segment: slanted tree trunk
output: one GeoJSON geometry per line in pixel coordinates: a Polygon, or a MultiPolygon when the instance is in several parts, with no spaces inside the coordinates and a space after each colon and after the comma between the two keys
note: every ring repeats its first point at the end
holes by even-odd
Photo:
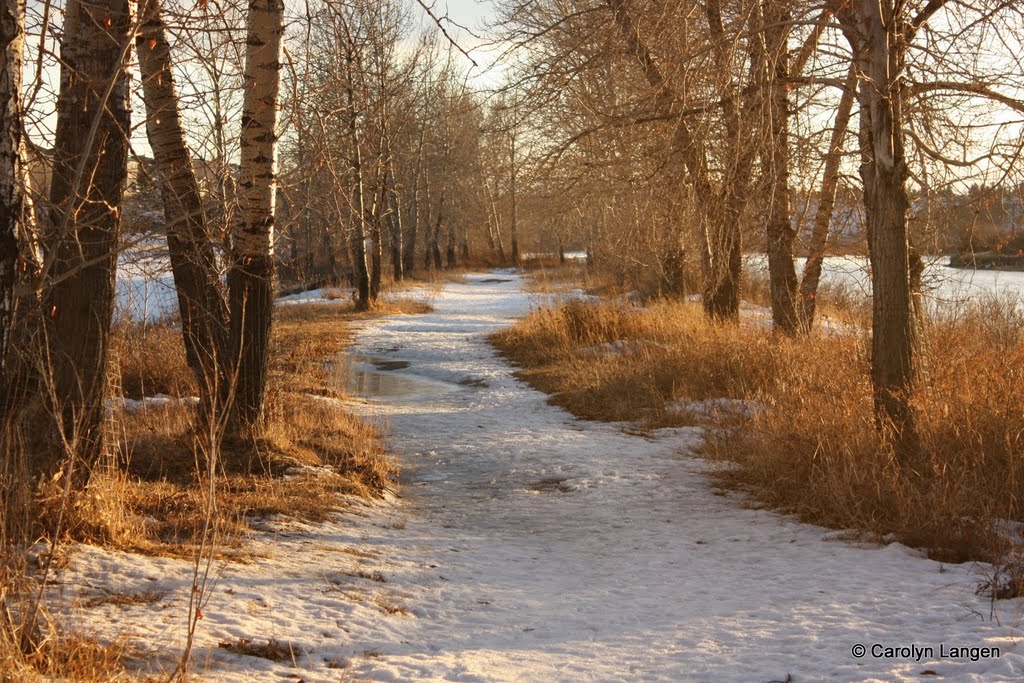
{"type": "Polygon", "coordinates": [[[61,457],[72,455],[76,482],[83,483],[102,452],[102,421],[119,236],[122,191],[127,169],[127,138],[129,130],[128,81],[125,64],[129,49],[130,12],[127,0],[100,0],[89,4],[68,0],[61,51],[61,86],[57,106],[54,165],[51,189],[51,219],[48,253],[54,258],[49,275],[55,281],[45,295],[46,333],[50,365],[50,396],[57,448],[50,450],[38,465],[41,476],[53,474],[61,457]]]}
{"type": "Polygon", "coordinates": [[[431,249],[433,229],[430,223],[431,219],[431,184],[430,186],[429,178],[425,188],[425,205],[426,217],[424,255],[424,266],[426,270],[432,270],[432,249],[431,249]]]}
{"type": "Polygon", "coordinates": [[[829,145],[825,158],[822,183],[808,247],[808,253],[800,285],[799,297],[800,305],[800,324],[803,333],[809,333],[812,328],[816,311],[817,293],[837,192],[843,140],[847,131],[857,86],[856,63],[850,67],[838,107],[829,145]]]}
{"type": "Polygon", "coordinates": [[[352,148],[352,205],[350,213],[352,217],[352,233],[350,243],[350,250],[354,268],[354,275],[357,294],[356,309],[362,311],[369,310],[371,297],[369,266],[367,261],[365,195],[363,172],[362,147],[358,124],[353,81],[354,71],[353,67],[354,61],[353,49],[350,45],[347,52],[348,76],[346,82],[346,91],[349,110],[349,135],[352,148]]]}
{"type": "Polygon", "coordinates": [[[352,217],[352,233],[350,241],[350,250],[354,268],[354,276],[357,295],[356,308],[361,311],[369,310],[371,297],[369,267],[367,259],[365,218],[361,144],[358,138],[358,126],[353,112],[350,121],[350,132],[353,142],[353,157],[352,166],[353,172],[352,195],[353,207],[350,213],[352,217]]]}
{"type": "Polygon", "coordinates": [[[256,427],[262,416],[273,303],[273,250],[276,192],[277,120],[279,108],[278,100],[284,27],[284,0],[251,0],[247,19],[248,32],[244,81],[238,197],[238,218],[232,228],[233,260],[228,278],[231,321],[231,347],[236,375],[234,423],[233,428],[236,432],[256,427]]]}
{"type": "Polygon", "coordinates": [[[212,235],[207,222],[189,151],[183,133],[169,46],[158,0],[144,0],[141,9],[141,29],[136,40],[147,118],[146,122],[148,138],[158,170],[167,228],[168,247],[181,318],[186,358],[200,389],[202,413],[212,419],[224,408],[230,386],[228,343],[228,308],[221,289],[212,235]]]}
{"type": "Polygon", "coordinates": [[[726,135],[724,145],[726,156],[729,160],[723,173],[722,201],[711,222],[712,250],[716,255],[717,266],[712,270],[713,288],[705,286],[704,303],[706,312],[715,319],[738,321],[742,268],[742,237],[740,226],[750,187],[753,161],[756,148],[750,142],[749,136],[743,127],[746,117],[741,116],[741,102],[737,94],[730,67],[728,43],[724,33],[720,0],[707,0],[704,4],[710,35],[720,73],[727,75],[723,88],[722,113],[726,135]]]}
{"type": "Polygon", "coordinates": [[[383,220],[381,213],[383,209],[384,187],[375,199],[375,204],[368,221],[371,226],[370,283],[370,301],[376,301],[381,291],[383,252],[383,230],[382,226],[383,220]]]}
{"type": "Polygon", "coordinates": [[[859,171],[863,182],[873,294],[871,371],[876,418],[881,429],[892,434],[896,455],[903,463],[913,458],[919,449],[916,421],[911,401],[916,375],[916,348],[917,333],[912,293],[910,249],[907,226],[908,196],[905,185],[908,172],[904,151],[902,78],[905,71],[906,40],[903,23],[893,0],[857,0],[853,6],[862,42],[857,48],[857,57],[863,75],[859,89],[862,124],[863,162],[859,171]]]}
{"type": "MultiPolygon", "coordinates": [[[[13,326],[20,254],[19,235],[25,215],[21,153],[22,137],[22,114],[20,100],[22,59],[24,38],[24,0],[1,0],[0,5],[0,387],[6,386],[7,356],[13,326]]],[[[0,403],[7,402],[1,396],[0,403]]]]}
{"type": "Polygon", "coordinates": [[[499,264],[503,266],[506,264],[506,255],[501,230],[501,218],[497,198],[497,190],[492,190],[483,171],[481,171],[482,183],[486,197],[486,202],[488,209],[488,240],[489,246],[497,255],[499,260],[499,264]]]}

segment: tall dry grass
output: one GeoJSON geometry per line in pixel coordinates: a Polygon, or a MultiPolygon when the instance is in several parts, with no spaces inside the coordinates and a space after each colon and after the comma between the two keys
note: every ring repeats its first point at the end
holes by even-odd
{"type": "Polygon", "coordinates": [[[922,372],[915,400],[923,447],[920,460],[900,468],[874,424],[868,362],[868,338],[864,332],[818,333],[802,340],[777,336],[759,320],[736,326],[706,321],[697,304],[660,301],[643,308],[615,302],[590,303],[574,302],[534,313],[492,338],[496,346],[522,367],[522,377],[552,395],[550,400],[587,419],[640,421],[650,427],[706,421],[672,407],[678,401],[724,397],[758,402],[764,409],[717,418],[706,432],[706,455],[732,463],[721,475],[723,483],[746,489],[756,497],[809,522],[891,538],[928,549],[934,557],[952,561],[975,559],[997,560],[1008,552],[1007,521],[1024,523],[1024,318],[1012,304],[990,302],[927,321],[922,347],[922,372]]]}

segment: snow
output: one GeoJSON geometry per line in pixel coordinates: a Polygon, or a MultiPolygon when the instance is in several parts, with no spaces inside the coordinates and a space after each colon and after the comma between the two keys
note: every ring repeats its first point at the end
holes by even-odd
{"type": "Polygon", "coordinates": [[[140,412],[152,407],[160,407],[180,403],[191,405],[199,404],[199,397],[191,396],[176,398],[163,393],[137,399],[132,399],[124,397],[113,397],[106,400],[106,407],[108,411],[122,410],[127,413],[132,414],[140,412]]]}
{"type": "MultiPolygon", "coordinates": [[[[1024,272],[1016,271],[980,270],[952,268],[948,266],[949,256],[927,256],[925,260],[925,269],[922,277],[925,293],[925,299],[934,309],[941,310],[993,297],[1008,299],[1024,307],[1024,272]]],[[[821,280],[822,285],[837,285],[847,287],[853,294],[860,294],[866,301],[871,295],[870,269],[867,257],[851,256],[833,256],[824,258],[821,280]]],[[[745,266],[755,272],[767,273],[767,257],[762,254],[748,254],[745,258],[745,266]]],[[[802,273],[806,259],[798,257],[795,261],[798,275],[802,273]]]]}
{"type": "Polygon", "coordinates": [[[177,314],[177,297],[169,262],[165,250],[139,248],[124,251],[119,255],[115,287],[116,295],[116,315],[130,318],[134,320],[153,322],[171,317],[177,314]]]}
{"type": "MultiPolygon", "coordinates": [[[[327,524],[306,524],[283,518],[267,519],[253,538],[251,562],[215,565],[196,639],[193,668],[210,681],[656,681],[843,681],[917,681],[926,670],[956,681],[1018,681],[1024,677],[1024,648],[1019,647],[1021,600],[990,604],[974,592],[985,566],[943,565],[899,544],[880,546],[845,542],[836,534],[748,504],[738,494],[716,492],[706,475],[712,466],[695,455],[702,433],[695,427],[660,430],[649,438],[625,433],[620,425],[578,421],[514,378],[514,369],[496,355],[484,337],[542,301],[524,294],[519,276],[502,275],[503,283],[484,275],[446,286],[430,314],[366,322],[357,336],[353,355],[409,362],[408,367],[380,372],[426,380],[408,395],[367,395],[351,405],[363,415],[390,425],[390,443],[404,465],[401,495],[372,505],[351,501],[351,507],[327,524]],[[277,662],[230,653],[216,645],[240,638],[291,644],[295,661],[277,662]],[[939,647],[1000,647],[1000,657],[949,658],[939,647]],[[871,656],[871,645],[933,649],[889,658],[871,656]],[[863,659],[850,654],[857,643],[870,649],[863,659]]],[[[155,604],[69,608],[82,622],[110,639],[122,633],[146,647],[151,666],[167,666],[181,650],[192,584],[192,563],[82,547],[63,571],[59,588],[68,603],[113,591],[156,592],[155,604]]]]}
{"type": "Polygon", "coordinates": [[[311,303],[324,304],[340,304],[351,303],[354,291],[350,286],[343,288],[317,288],[294,294],[280,297],[274,302],[278,305],[291,305],[311,303]]]}

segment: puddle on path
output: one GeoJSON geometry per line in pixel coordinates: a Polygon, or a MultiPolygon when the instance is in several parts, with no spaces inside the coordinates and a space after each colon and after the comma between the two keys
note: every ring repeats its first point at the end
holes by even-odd
{"type": "Polygon", "coordinates": [[[406,401],[421,401],[457,391],[462,387],[450,383],[432,379],[411,373],[399,373],[394,371],[409,368],[410,362],[358,354],[340,353],[332,362],[333,369],[338,381],[347,394],[361,398],[373,400],[406,401]]]}

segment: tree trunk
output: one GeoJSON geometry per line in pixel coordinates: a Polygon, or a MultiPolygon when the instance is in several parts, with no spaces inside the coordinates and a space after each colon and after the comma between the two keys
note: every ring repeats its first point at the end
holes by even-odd
{"type": "Polygon", "coordinates": [[[395,180],[392,160],[389,152],[386,171],[388,210],[388,224],[391,243],[391,257],[394,281],[400,282],[404,279],[403,264],[403,229],[400,199],[395,180]]]}
{"type": "Polygon", "coordinates": [[[762,169],[770,187],[766,231],[773,321],[775,328],[789,335],[795,335],[799,329],[797,302],[798,283],[793,256],[793,243],[796,233],[791,216],[790,181],[789,125],[790,113],[787,93],[790,59],[788,41],[792,18],[788,6],[789,0],[765,0],[764,23],[764,68],[762,72],[767,81],[766,98],[762,110],[767,119],[765,129],[767,139],[762,155],[762,169]]]}
{"type": "Polygon", "coordinates": [[[450,221],[448,225],[446,240],[446,266],[449,270],[457,268],[457,251],[456,253],[457,241],[456,228],[455,223],[450,221]]]}
{"type": "Polygon", "coordinates": [[[349,141],[351,145],[352,191],[350,214],[352,218],[352,233],[350,241],[350,252],[353,263],[353,275],[357,295],[356,310],[361,311],[369,310],[371,302],[370,268],[367,258],[367,249],[366,210],[362,148],[358,117],[358,109],[355,94],[356,48],[346,26],[347,41],[345,56],[346,68],[345,85],[348,114],[349,141]]]}
{"type": "Polygon", "coordinates": [[[732,76],[728,43],[724,35],[720,0],[706,0],[704,7],[719,72],[727,75],[722,101],[722,113],[726,136],[724,145],[727,157],[731,162],[727,163],[723,176],[721,210],[712,215],[710,229],[717,266],[712,269],[712,288],[705,285],[704,308],[713,319],[738,321],[738,316],[742,269],[742,240],[740,226],[749,190],[755,149],[742,127],[747,117],[741,116],[740,106],[732,76]]]}
{"type": "Polygon", "coordinates": [[[510,184],[511,216],[510,237],[511,241],[512,261],[517,268],[520,264],[520,256],[518,233],[518,208],[517,185],[516,142],[514,134],[511,139],[511,161],[510,184]]]}
{"type": "Polygon", "coordinates": [[[383,253],[382,240],[383,235],[382,226],[382,219],[378,214],[372,221],[371,239],[372,245],[371,257],[370,262],[371,266],[370,273],[370,297],[371,301],[376,301],[379,296],[381,290],[383,253]]]}
{"type": "Polygon", "coordinates": [[[147,117],[147,134],[159,174],[167,228],[167,242],[180,312],[186,357],[200,389],[202,413],[213,420],[224,407],[230,386],[228,343],[228,310],[221,289],[213,240],[203,209],[201,197],[182,129],[170,53],[158,0],[144,0],[142,8],[142,26],[136,41],[147,117]]]}
{"type": "Polygon", "coordinates": [[[905,184],[908,172],[904,155],[902,101],[902,76],[905,66],[905,49],[892,0],[859,0],[855,5],[863,41],[858,57],[864,77],[859,86],[865,161],[859,170],[863,181],[873,291],[872,346],[871,363],[876,419],[881,430],[892,433],[896,455],[903,463],[914,457],[919,449],[915,417],[911,402],[916,374],[916,329],[911,282],[911,262],[907,226],[908,197],[905,184]]]}
{"type": "Polygon", "coordinates": [[[488,229],[489,246],[497,255],[501,266],[506,266],[506,255],[501,230],[501,221],[497,198],[497,190],[492,191],[486,177],[482,177],[482,183],[485,191],[487,204],[489,208],[488,217],[488,229]]]}
{"type": "Polygon", "coordinates": [[[417,188],[414,192],[412,204],[409,211],[411,220],[407,223],[408,229],[405,237],[403,241],[403,275],[408,276],[414,275],[415,269],[415,260],[419,222],[420,206],[417,188]]]}
{"type": "Polygon", "coordinates": [[[247,430],[257,425],[262,416],[266,380],[273,297],[272,283],[274,270],[273,251],[276,191],[276,156],[278,100],[284,27],[284,0],[252,0],[249,7],[241,138],[241,157],[238,193],[238,218],[233,227],[233,259],[228,279],[230,293],[231,343],[236,377],[234,431],[247,430]]]}
{"type": "Polygon", "coordinates": [[[127,138],[129,130],[128,81],[125,64],[129,49],[130,12],[127,0],[104,0],[86,5],[76,0],[68,1],[61,52],[61,86],[57,106],[54,167],[51,188],[51,229],[48,252],[55,258],[49,276],[56,282],[45,295],[46,331],[49,350],[52,410],[57,448],[44,455],[38,465],[41,476],[51,476],[63,456],[72,455],[75,481],[83,484],[102,452],[102,421],[120,225],[120,209],[127,166],[127,138]]]}
{"type": "MultiPolygon", "coordinates": [[[[13,326],[20,254],[19,238],[25,214],[21,152],[22,138],[22,113],[20,103],[22,56],[24,39],[24,0],[2,0],[0,7],[0,387],[6,386],[7,354],[13,326]]],[[[1,396],[0,403],[6,402],[1,396]]]]}
{"type": "Polygon", "coordinates": [[[442,256],[440,248],[440,236],[444,218],[444,193],[442,189],[438,210],[437,220],[431,235],[430,252],[429,256],[432,258],[434,269],[438,270],[442,269],[442,256]]]}
{"type": "MultiPolygon", "coordinates": [[[[404,257],[403,270],[405,275],[412,275],[415,270],[415,257],[421,208],[420,195],[423,149],[424,144],[425,128],[421,128],[419,136],[413,183],[412,197],[411,218],[408,235],[404,245],[404,257]]],[[[429,200],[427,206],[429,212],[429,200]]]]}
{"type": "MultiPolygon", "coordinates": [[[[673,122],[676,128],[671,151],[681,159],[700,206],[700,217],[698,233],[701,250],[700,257],[703,280],[703,306],[707,316],[716,320],[738,321],[740,276],[742,264],[740,235],[738,223],[730,223],[723,215],[726,206],[741,207],[742,193],[732,192],[732,203],[727,204],[712,186],[708,165],[706,148],[702,140],[693,134],[683,117],[673,122]]],[[[629,52],[640,64],[648,83],[657,93],[658,103],[668,107],[675,106],[681,99],[673,92],[646,45],[640,38],[635,22],[629,14],[624,0],[605,0],[614,13],[616,23],[629,52]]],[[[708,11],[714,16],[717,7],[717,1],[708,11]]],[[[587,260],[590,265],[594,261],[592,248],[587,260]]]]}
{"type": "Polygon", "coordinates": [[[432,243],[433,228],[431,224],[431,213],[430,184],[429,179],[425,189],[425,197],[426,217],[424,255],[424,266],[426,270],[432,270],[432,258],[433,256],[431,247],[432,243]]]}
{"type": "Polygon", "coordinates": [[[808,253],[800,285],[799,299],[800,303],[800,326],[805,335],[811,331],[816,311],[817,293],[837,192],[843,140],[847,132],[857,85],[856,64],[851,64],[837,111],[828,150],[826,154],[821,188],[808,247],[808,253]]]}

